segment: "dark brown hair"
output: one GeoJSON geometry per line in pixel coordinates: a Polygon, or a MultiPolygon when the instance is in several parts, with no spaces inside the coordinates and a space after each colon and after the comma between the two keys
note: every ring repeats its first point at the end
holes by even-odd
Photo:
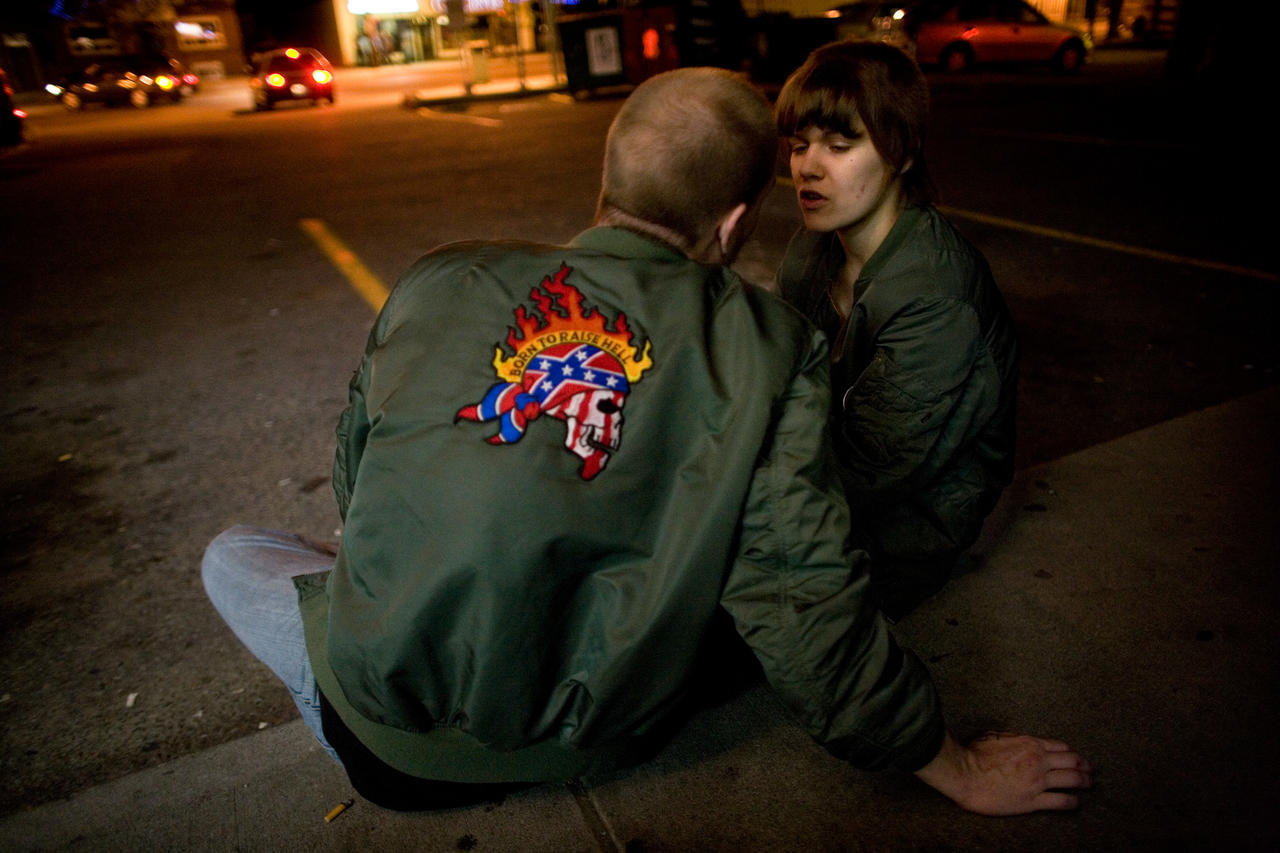
{"type": "Polygon", "coordinates": [[[828,44],[812,52],[804,64],[789,77],[779,95],[775,109],[777,129],[783,138],[793,136],[808,126],[852,136],[857,117],[866,128],[877,151],[901,176],[904,194],[910,204],[923,205],[934,199],[935,191],[925,163],[923,145],[929,110],[928,84],[915,61],[899,48],[879,42],[850,40],[828,44]]]}

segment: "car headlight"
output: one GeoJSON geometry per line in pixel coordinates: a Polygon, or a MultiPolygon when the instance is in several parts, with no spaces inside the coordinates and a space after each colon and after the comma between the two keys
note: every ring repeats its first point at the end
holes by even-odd
{"type": "Polygon", "coordinates": [[[161,89],[167,91],[173,89],[176,84],[174,79],[166,75],[161,75],[155,78],[155,84],[161,89]]]}

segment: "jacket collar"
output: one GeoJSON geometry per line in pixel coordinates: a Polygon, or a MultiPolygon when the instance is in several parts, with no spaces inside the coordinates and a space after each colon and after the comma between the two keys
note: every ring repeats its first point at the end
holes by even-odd
{"type": "Polygon", "coordinates": [[[900,213],[890,232],[867,261],[859,275],[859,281],[874,278],[894,255],[913,230],[924,213],[923,207],[907,206],[900,213]]]}
{"type": "Polygon", "coordinates": [[[570,247],[581,248],[619,257],[662,260],[673,260],[688,261],[687,256],[677,249],[652,237],[620,227],[593,227],[576,236],[570,243],[570,247]]]}

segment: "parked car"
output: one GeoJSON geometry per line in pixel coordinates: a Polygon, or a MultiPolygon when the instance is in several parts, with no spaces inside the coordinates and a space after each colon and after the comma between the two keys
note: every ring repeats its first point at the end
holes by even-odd
{"type": "Polygon", "coordinates": [[[943,0],[905,8],[904,25],[908,37],[914,45],[917,61],[924,66],[936,65],[949,72],[963,71],[980,64],[1048,64],[1060,72],[1075,72],[1084,64],[1092,44],[1086,34],[1067,26],[1050,22],[1045,16],[1022,0],[943,0]]]}
{"type": "Polygon", "coordinates": [[[101,103],[110,106],[127,104],[141,109],[160,102],[180,102],[184,94],[183,73],[175,68],[167,58],[111,57],[96,61],[83,69],[71,74],[60,83],[46,87],[68,110],[80,110],[92,103],[101,103]]]}
{"type": "Polygon", "coordinates": [[[179,60],[172,58],[165,58],[162,60],[167,66],[170,74],[179,81],[179,85],[184,96],[191,95],[199,90],[200,80],[199,76],[184,66],[179,60]]]}
{"type": "Polygon", "coordinates": [[[271,110],[279,101],[306,101],[315,104],[326,101],[331,105],[334,101],[334,80],[332,66],[318,50],[306,47],[292,48],[267,51],[258,57],[250,82],[256,110],[271,110]]]}
{"type": "Polygon", "coordinates": [[[24,121],[27,113],[15,105],[12,97],[13,92],[8,83],[7,76],[4,70],[0,67],[0,145],[8,147],[20,144],[24,138],[24,121]]]}
{"type": "Polygon", "coordinates": [[[837,37],[871,38],[898,45],[911,52],[922,66],[938,66],[949,72],[962,71],[979,64],[1019,64],[1046,63],[1063,72],[1075,72],[1084,62],[1092,46],[1088,35],[1065,25],[1053,23],[1023,0],[900,0],[896,3],[877,0],[862,0],[834,8],[826,15],[836,20],[837,37]]]}

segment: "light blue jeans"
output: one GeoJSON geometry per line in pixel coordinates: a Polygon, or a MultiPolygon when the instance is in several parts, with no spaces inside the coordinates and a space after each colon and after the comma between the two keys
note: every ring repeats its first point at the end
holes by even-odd
{"type": "Polygon", "coordinates": [[[239,525],[219,534],[206,549],[202,563],[202,578],[209,600],[239,640],[289,688],[303,720],[334,760],[339,760],[323,735],[319,694],[306,648],[302,620],[292,577],[330,570],[336,557],[332,550],[290,533],[239,525]]]}

